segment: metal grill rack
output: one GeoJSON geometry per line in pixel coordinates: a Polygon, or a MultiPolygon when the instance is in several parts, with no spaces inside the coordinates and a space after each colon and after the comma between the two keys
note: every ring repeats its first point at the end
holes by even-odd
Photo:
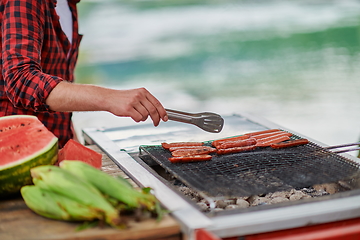
{"type": "MultiPolygon", "coordinates": [[[[360,176],[360,165],[346,158],[331,152],[313,143],[309,144],[285,149],[259,148],[253,151],[243,152],[226,155],[218,155],[214,154],[212,160],[208,161],[187,163],[172,163],[167,160],[172,154],[160,146],[140,146],[140,155],[147,154],[170,173],[188,186],[212,198],[242,197],[279,191],[283,191],[307,187],[317,184],[330,183],[360,176]]],[[[296,139],[301,137],[293,136],[292,138],[296,139]]]]}

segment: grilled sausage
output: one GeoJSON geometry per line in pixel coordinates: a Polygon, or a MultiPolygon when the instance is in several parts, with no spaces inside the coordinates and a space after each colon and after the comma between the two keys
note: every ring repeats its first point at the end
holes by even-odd
{"type": "Polygon", "coordinates": [[[200,155],[208,154],[216,151],[217,150],[213,148],[213,150],[206,148],[199,148],[195,149],[180,149],[173,151],[172,152],[172,156],[177,157],[187,156],[200,155]]]}
{"type": "Polygon", "coordinates": [[[309,142],[309,140],[305,139],[296,139],[298,140],[293,140],[285,142],[275,143],[277,144],[271,144],[270,146],[275,149],[285,148],[290,147],[298,146],[308,144],[309,142]]]}
{"type": "Polygon", "coordinates": [[[212,151],[216,151],[216,149],[212,147],[208,146],[180,146],[176,147],[170,147],[168,150],[172,152],[178,150],[185,149],[183,150],[188,149],[207,149],[212,151]]]}
{"type": "Polygon", "coordinates": [[[261,131],[249,133],[244,134],[244,135],[233,137],[216,140],[213,141],[212,144],[215,148],[216,147],[221,144],[230,141],[235,141],[248,139],[251,137],[259,135],[268,133],[272,133],[283,132],[282,130],[278,129],[270,129],[262,131],[261,131]]]}
{"type": "Polygon", "coordinates": [[[267,147],[273,144],[282,142],[290,139],[290,137],[286,135],[283,135],[280,134],[276,135],[269,137],[257,140],[257,142],[256,146],[259,147],[267,147]]]}
{"type": "Polygon", "coordinates": [[[249,138],[249,136],[243,135],[239,136],[233,137],[223,139],[215,140],[212,142],[212,146],[216,147],[221,144],[226,142],[233,141],[244,140],[249,138]]]}
{"type": "Polygon", "coordinates": [[[162,143],[161,144],[164,149],[169,149],[170,147],[187,146],[201,146],[205,144],[202,142],[180,142],[168,143],[164,142],[162,143]]]}
{"type": "Polygon", "coordinates": [[[168,158],[169,161],[173,163],[182,163],[191,162],[204,161],[208,161],[212,159],[212,156],[210,155],[196,155],[192,156],[188,156],[178,157],[174,157],[168,158]]]}
{"type": "Polygon", "coordinates": [[[292,134],[288,132],[282,131],[276,131],[278,132],[265,133],[257,135],[252,136],[250,137],[256,139],[256,140],[265,138],[273,136],[280,134],[290,136],[288,137],[292,136],[292,134]]]}
{"type": "Polygon", "coordinates": [[[218,145],[217,146],[216,148],[219,149],[224,149],[228,148],[241,147],[255,145],[257,143],[256,139],[252,138],[248,138],[250,139],[240,140],[228,141],[218,145]]]}
{"type": "Polygon", "coordinates": [[[256,145],[250,145],[252,146],[236,147],[224,149],[219,149],[217,150],[217,154],[220,155],[235,153],[247,151],[251,151],[256,149],[256,145]]]}

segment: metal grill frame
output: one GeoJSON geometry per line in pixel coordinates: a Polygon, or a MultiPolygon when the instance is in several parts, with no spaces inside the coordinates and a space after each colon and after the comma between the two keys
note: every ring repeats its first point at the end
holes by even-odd
{"type": "MultiPolygon", "coordinates": [[[[118,145],[106,135],[106,129],[86,128],[83,132],[86,143],[95,144],[103,151],[131,178],[140,186],[144,186],[151,187],[155,195],[160,201],[171,213],[174,218],[178,220],[184,235],[190,240],[194,239],[194,230],[204,228],[222,238],[227,237],[239,236],[286,229],[343,220],[360,217],[360,190],[354,190],[323,197],[316,199],[304,199],[290,203],[282,203],[271,206],[262,206],[246,209],[242,211],[234,211],[230,214],[221,214],[213,216],[208,216],[201,212],[182,196],[172,188],[146,164],[136,161],[130,154],[125,151],[121,151],[118,145]]],[[[286,129],[265,119],[254,116],[246,113],[236,115],[240,120],[244,119],[258,124],[268,129],[273,128],[278,128],[286,130],[307,139],[316,144],[325,147],[326,145],[295,132],[286,129]]],[[[341,155],[359,164],[360,162],[357,158],[345,153],[340,154],[341,155]]]]}
{"type": "MultiPolygon", "coordinates": [[[[341,180],[346,180],[350,176],[360,176],[360,165],[342,156],[340,156],[311,142],[306,145],[283,149],[259,148],[255,150],[226,155],[218,155],[214,154],[211,161],[173,164],[167,160],[172,154],[159,145],[151,146],[140,146],[140,157],[146,155],[150,157],[166,170],[186,185],[195,190],[201,195],[216,199],[236,197],[248,197],[248,196],[308,187],[318,184],[331,183],[341,180]]],[[[291,139],[299,139],[299,136],[293,135],[291,139]]],[[[210,146],[212,143],[204,143],[210,146]]]]}

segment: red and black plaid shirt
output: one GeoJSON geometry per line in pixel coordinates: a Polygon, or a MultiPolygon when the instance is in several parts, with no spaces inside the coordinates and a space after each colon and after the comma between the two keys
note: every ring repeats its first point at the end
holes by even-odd
{"type": "Polygon", "coordinates": [[[0,116],[13,115],[34,115],[38,117],[48,129],[54,133],[59,139],[59,146],[61,147],[72,137],[71,124],[71,113],[55,112],[50,110],[45,101],[52,89],[61,81],[66,80],[72,82],[74,79],[74,73],[75,65],[77,60],[79,44],[82,36],[78,34],[78,24],[76,4],[80,0],[68,0],[73,19],[73,44],[71,45],[61,27],[58,16],[55,9],[56,4],[56,0],[0,0],[0,8],[1,44],[0,49],[1,59],[0,70],[1,68],[0,83],[0,116]]]}

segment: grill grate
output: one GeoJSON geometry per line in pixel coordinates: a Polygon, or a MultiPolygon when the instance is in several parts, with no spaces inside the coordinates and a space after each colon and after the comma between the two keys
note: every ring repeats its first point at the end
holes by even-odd
{"type": "MultiPolygon", "coordinates": [[[[297,189],[311,186],[315,184],[331,183],[346,179],[359,173],[359,165],[351,160],[331,152],[313,143],[310,143],[306,145],[283,149],[259,148],[254,151],[225,155],[214,155],[211,161],[187,163],[178,163],[174,164],[169,162],[167,158],[171,157],[171,153],[160,146],[140,146],[140,155],[148,155],[166,170],[185,184],[199,192],[213,198],[226,197],[239,197],[281,191],[286,191],[294,188],[297,189]]],[[[293,139],[299,138],[293,135],[293,139]]]]}

